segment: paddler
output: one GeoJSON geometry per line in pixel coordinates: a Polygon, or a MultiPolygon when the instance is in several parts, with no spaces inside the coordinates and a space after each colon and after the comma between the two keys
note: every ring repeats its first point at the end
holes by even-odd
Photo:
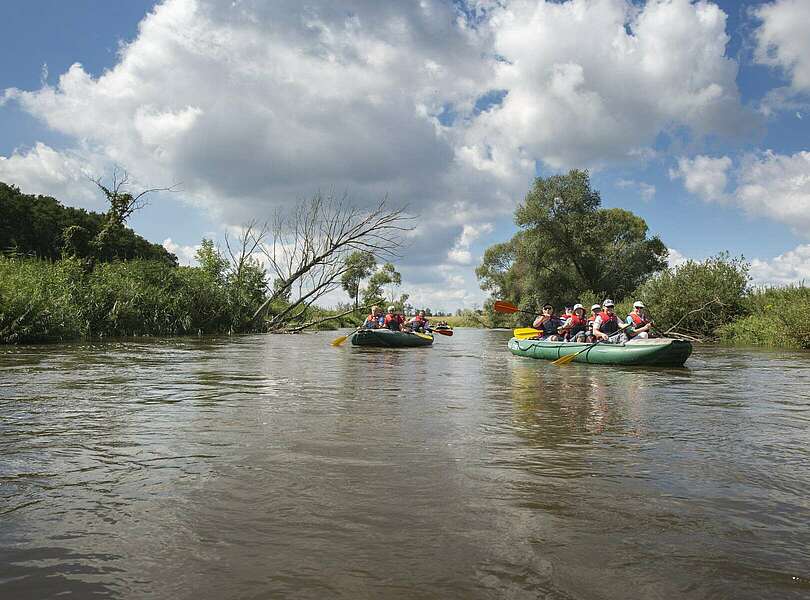
{"type": "Polygon", "coordinates": [[[593,334],[593,324],[596,318],[600,315],[601,311],[601,304],[593,304],[591,307],[591,313],[587,320],[587,335],[586,342],[591,343],[596,341],[595,337],[593,334]]]}
{"type": "Polygon", "coordinates": [[[611,299],[605,299],[602,305],[602,310],[594,320],[593,329],[593,333],[597,341],[605,341],[609,343],[613,342],[617,334],[620,330],[620,325],[619,320],[614,311],[615,305],[611,299]]]}
{"type": "Polygon", "coordinates": [[[413,332],[425,332],[430,330],[429,322],[425,315],[425,311],[420,309],[415,316],[408,321],[408,324],[413,332]]]}
{"type": "Polygon", "coordinates": [[[536,318],[533,324],[534,328],[542,332],[537,339],[544,341],[559,341],[562,339],[557,330],[563,325],[562,321],[554,314],[554,306],[548,303],[543,306],[541,315],[536,318]]]}
{"type": "Polygon", "coordinates": [[[399,314],[394,311],[396,311],[395,306],[391,305],[387,308],[387,313],[384,318],[384,327],[393,331],[400,331],[404,323],[404,318],[399,314]]]}
{"type": "Polygon", "coordinates": [[[645,305],[640,300],[633,303],[633,309],[626,319],[626,323],[631,326],[625,332],[629,339],[645,339],[649,338],[651,330],[654,324],[647,314],[645,305]]]}
{"type": "Polygon", "coordinates": [[[573,307],[571,306],[565,306],[564,309],[563,313],[560,315],[560,319],[565,323],[568,319],[570,319],[573,313],[573,307]]]}
{"type": "Polygon", "coordinates": [[[562,335],[564,335],[566,340],[577,342],[584,342],[587,335],[588,322],[585,316],[585,310],[582,304],[577,303],[574,306],[569,317],[565,321],[558,331],[562,335]]]}
{"type": "Polygon", "coordinates": [[[378,306],[372,306],[372,312],[366,318],[363,324],[363,328],[371,329],[375,329],[383,327],[384,323],[384,315],[382,309],[378,306]]]}

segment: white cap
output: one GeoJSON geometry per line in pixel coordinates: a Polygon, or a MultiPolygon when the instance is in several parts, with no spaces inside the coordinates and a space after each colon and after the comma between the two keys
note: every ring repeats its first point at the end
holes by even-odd
{"type": "Polygon", "coordinates": [[[634,308],[645,308],[645,305],[640,301],[635,301],[633,305],[634,308]]]}
{"type": "Polygon", "coordinates": [[[573,306],[573,310],[575,311],[578,309],[583,309],[584,311],[584,308],[582,304],[581,304],[578,303],[573,306]]]}
{"type": "Polygon", "coordinates": [[[388,312],[393,312],[395,310],[395,306],[391,305],[387,307],[388,312]]]}
{"type": "Polygon", "coordinates": [[[610,306],[614,306],[614,302],[610,299],[605,299],[603,303],[603,306],[606,307],[610,306]]]}
{"type": "Polygon", "coordinates": [[[591,311],[593,311],[597,309],[601,309],[601,305],[599,304],[595,304],[591,306],[591,311]]]}

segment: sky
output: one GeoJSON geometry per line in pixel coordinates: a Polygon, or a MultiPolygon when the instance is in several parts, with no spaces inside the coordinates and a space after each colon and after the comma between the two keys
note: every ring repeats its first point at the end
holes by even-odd
{"type": "Polygon", "coordinates": [[[485,249],[514,235],[513,213],[534,180],[574,168],[588,169],[605,207],[621,207],[639,214],[670,249],[670,264],[727,252],[751,260],[754,283],[773,285],[810,280],[810,35],[810,1],[650,0],[426,0],[407,2],[300,0],[180,0],[109,2],[102,0],[7,0],[0,28],[0,180],[17,185],[26,193],[52,195],[65,204],[102,211],[103,199],[87,178],[123,169],[143,188],[176,186],[175,192],[159,194],[129,222],[138,233],[176,253],[183,264],[192,264],[195,247],[204,236],[217,240],[252,219],[262,220],[319,192],[348,195],[357,206],[370,206],[383,197],[419,217],[397,262],[413,304],[443,311],[480,306],[485,298],[473,273],[485,249]]]}

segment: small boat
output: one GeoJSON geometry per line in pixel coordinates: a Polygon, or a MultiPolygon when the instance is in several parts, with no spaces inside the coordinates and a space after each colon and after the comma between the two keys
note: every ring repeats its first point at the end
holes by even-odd
{"type": "MultiPolygon", "coordinates": [[[[692,351],[692,344],[687,341],[665,338],[653,338],[621,344],[610,344],[600,343],[580,353],[573,361],[592,364],[623,365],[683,366],[692,351]]],[[[514,355],[554,361],[564,356],[579,352],[590,345],[585,343],[565,342],[555,342],[512,338],[507,346],[514,355]]]]}
{"type": "Polygon", "coordinates": [[[446,324],[438,324],[434,326],[433,325],[432,329],[438,331],[452,331],[453,329],[452,327],[446,324]]]}
{"type": "Polygon", "coordinates": [[[433,336],[427,334],[408,332],[394,331],[386,329],[361,329],[351,335],[351,344],[357,346],[382,347],[407,347],[430,346],[433,342],[433,336]]]}

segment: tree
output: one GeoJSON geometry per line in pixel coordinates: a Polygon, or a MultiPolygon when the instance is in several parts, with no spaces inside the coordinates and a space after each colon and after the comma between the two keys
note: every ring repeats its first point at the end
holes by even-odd
{"type": "Polygon", "coordinates": [[[633,291],[652,274],[666,268],[667,248],[657,236],[647,237],[648,229],[644,219],[622,209],[602,209],[599,193],[591,188],[587,171],[572,170],[568,174],[536,179],[524,201],[516,210],[515,222],[521,229],[510,241],[492,246],[485,252],[482,264],[475,270],[482,288],[502,299],[511,301],[533,311],[539,303],[549,302],[557,306],[570,302],[587,292],[603,297],[621,298],[633,291]]]}
{"type": "Polygon", "coordinates": [[[355,251],[346,258],[345,265],[346,269],[341,278],[341,286],[354,301],[354,308],[357,309],[359,305],[359,301],[360,287],[363,280],[367,277],[372,274],[377,264],[375,256],[371,253],[367,251],[355,251]]]}
{"type": "Polygon", "coordinates": [[[354,252],[368,252],[376,258],[392,257],[399,246],[401,233],[410,230],[410,219],[402,209],[388,209],[385,198],[368,211],[352,206],[345,195],[341,198],[317,195],[308,201],[300,203],[289,213],[279,212],[272,221],[261,226],[254,224],[247,226],[242,245],[248,244],[260,254],[274,280],[273,290],[253,313],[254,320],[267,310],[267,328],[273,331],[296,331],[342,317],[354,311],[353,308],[340,314],[312,319],[309,309],[318,299],[340,287],[342,278],[347,269],[347,259],[354,252]]]}
{"type": "Polygon", "coordinates": [[[213,281],[220,284],[224,283],[228,262],[222,255],[218,248],[214,244],[212,240],[203,237],[200,247],[195,253],[195,257],[204,273],[213,281]]]}
{"type": "Polygon", "coordinates": [[[76,208],[63,206],[52,197],[23,194],[17,187],[0,182],[0,252],[56,260],[65,255],[86,259],[91,258],[104,262],[116,259],[137,259],[157,260],[172,265],[177,265],[177,258],[160,245],[151,243],[126,227],[122,227],[103,253],[91,243],[102,230],[107,220],[107,215],[76,208]]]}
{"type": "Polygon", "coordinates": [[[402,282],[401,275],[396,269],[393,264],[389,262],[382,265],[382,267],[372,274],[370,278],[366,289],[364,292],[363,300],[365,305],[380,304],[388,303],[395,306],[397,310],[403,311],[409,295],[405,294],[397,295],[398,289],[402,282]]]}

